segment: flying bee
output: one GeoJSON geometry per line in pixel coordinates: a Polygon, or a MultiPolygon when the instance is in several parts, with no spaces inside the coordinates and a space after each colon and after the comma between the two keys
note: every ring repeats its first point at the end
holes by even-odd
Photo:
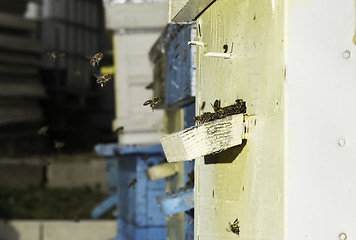
{"type": "Polygon", "coordinates": [[[58,58],[63,57],[67,54],[65,52],[53,51],[48,53],[50,58],[52,61],[56,61],[58,58]]]}
{"type": "Polygon", "coordinates": [[[144,106],[150,105],[150,107],[152,110],[153,112],[155,108],[155,104],[156,106],[161,100],[161,98],[159,97],[155,97],[153,98],[148,100],[143,103],[144,106]]]}
{"type": "Polygon", "coordinates": [[[229,229],[226,230],[228,231],[232,231],[230,232],[237,234],[235,235],[239,235],[240,233],[240,228],[239,224],[238,226],[239,222],[237,217],[234,222],[234,223],[231,224],[229,221],[229,229]]]}
{"type": "Polygon", "coordinates": [[[61,150],[65,145],[65,143],[60,141],[54,141],[54,148],[59,149],[57,150],[61,150]]]}
{"type": "Polygon", "coordinates": [[[110,74],[105,74],[103,75],[102,75],[98,77],[97,78],[96,82],[102,86],[100,87],[104,87],[104,86],[110,79],[111,81],[112,75],[110,74]]]}
{"type": "Polygon", "coordinates": [[[121,125],[120,127],[118,127],[115,131],[118,135],[122,133],[124,129],[123,125],[122,127],[121,125]]]}
{"type": "Polygon", "coordinates": [[[89,62],[90,62],[90,65],[94,67],[99,65],[100,61],[102,60],[104,56],[103,53],[99,52],[100,53],[97,53],[91,58],[89,62]]]}
{"type": "Polygon", "coordinates": [[[80,70],[78,68],[74,73],[73,71],[73,75],[78,78],[80,78],[82,74],[80,70]]]}
{"type": "Polygon", "coordinates": [[[134,179],[129,183],[128,188],[130,188],[134,186],[137,182],[137,179],[136,178],[134,179]]]}
{"type": "Polygon", "coordinates": [[[47,136],[48,126],[44,126],[40,128],[37,132],[37,134],[43,136],[47,136]]]}

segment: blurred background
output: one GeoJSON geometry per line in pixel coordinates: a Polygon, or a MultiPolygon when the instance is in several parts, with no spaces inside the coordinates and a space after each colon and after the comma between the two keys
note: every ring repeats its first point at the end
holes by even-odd
{"type": "MultiPolygon", "coordinates": [[[[127,207],[127,213],[117,209],[118,194],[130,195],[131,200],[145,198],[150,188],[143,171],[137,169],[154,165],[164,161],[163,152],[158,145],[163,126],[163,111],[158,109],[153,112],[149,107],[142,106],[143,102],[153,97],[152,88],[147,87],[152,81],[153,69],[149,59],[149,51],[168,22],[168,1],[116,0],[0,0],[0,7],[0,236],[0,240],[37,239],[45,240],[62,239],[116,239],[119,216],[128,216],[125,223],[133,226],[140,225],[143,230],[148,228],[135,212],[136,206],[127,207]],[[118,164],[123,165],[123,179],[118,180],[118,164]],[[125,186],[126,192],[117,192],[120,184],[125,186]],[[145,15],[141,21],[137,21],[137,15],[145,15]],[[132,225],[129,221],[141,223],[132,225]]],[[[145,213],[144,219],[149,216],[154,225],[162,230],[160,234],[165,237],[165,217],[159,211],[155,197],[151,197],[154,213],[145,213]]],[[[164,192],[164,180],[155,183],[152,192],[157,195],[164,192]]]]}

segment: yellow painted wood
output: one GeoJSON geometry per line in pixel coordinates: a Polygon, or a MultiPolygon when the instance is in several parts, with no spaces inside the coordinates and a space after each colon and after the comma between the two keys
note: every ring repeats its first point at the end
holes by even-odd
{"type": "MultiPolygon", "coordinates": [[[[167,240],[179,240],[184,239],[184,213],[180,213],[167,217],[166,216],[167,225],[166,230],[167,228],[167,240]]],[[[164,122],[165,130],[165,134],[169,134],[180,131],[184,128],[184,113],[182,109],[178,110],[166,110],[165,113],[164,122]]],[[[176,164],[177,173],[173,176],[166,178],[166,192],[171,192],[178,189],[184,185],[184,162],[174,163],[172,164],[176,164]]]]}
{"type": "Polygon", "coordinates": [[[201,106],[205,101],[205,111],[214,111],[210,105],[217,99],[221,99],[222,107],[233,104],[237,97],[244,99],[247,103],[247,113],[255,118],[250,127],[248,140],[241,145],[215,155],[197,159],[195,163],[195,240],[264,239],[283,240],[284,232],[284,161],[283,117],[285,101],[284,96],[284,74],[285,70],[284,55],[284,0],[274,0],[253,1],[245,0],[216,0],[197,20],[201,30],[197,35],[197,40],[206,43],[206,48],[197,48],[197,93],[196,104],[197,114],[201,114],[201,106]],[[231,59],[204,56],[205,52],[224,53],[227,45],[227,53],[231,53],[231,59]],[[229,230],[229,222],[233,223],[236,218],[239,218],[240,233],[239,237],[229,230]]]}
{"type": "Polygon", "coordinates": [[[104,66],[106,67],[101,67],[100,69],[100,73],[103,74],[115,74],[115,66],[104,66]]]}

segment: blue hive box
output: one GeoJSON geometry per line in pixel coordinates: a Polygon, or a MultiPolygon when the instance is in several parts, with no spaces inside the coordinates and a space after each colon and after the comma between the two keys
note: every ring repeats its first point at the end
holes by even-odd
{"type": "Polygon", "coordinates": [[[182,27],[174,38],[169,42],[166,53],[166,108],[180,108],[194,101],[195,97],[195,84],[196,80],[195,73],[195,56],[196,48],[188,46],[188,42],[195,39],[195,24],[187,24],[182,27]]]}
{"type": "Polygon", "coordinates": [[[117,160],[117,164],[108,164],[107,167],[116,168],[117,174],[112,174],[113,170],[107,171],[110,176],[110,185],[112,185],[112,177],[116,176],[116,193],[112,195],[117,197],[117,233],[116,240],[166,240],[166,222],[165,217],[161,212],[155,198],[165,192],[165,179],[161,179],[153,181],[148,181],[145,174],[145,169],[158,164],[165,160],[163,150],[160,145],[144,146],[123,146],[117,147],[116,144],[100,144],[95,147],[96,152],[100,155],[113,160],[114,156],[117,160]]]}

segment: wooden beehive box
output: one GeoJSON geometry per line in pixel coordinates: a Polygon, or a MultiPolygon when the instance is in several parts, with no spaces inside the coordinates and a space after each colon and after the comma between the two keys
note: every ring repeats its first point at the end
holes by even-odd
{"type": "Polygon", "coordinates": [[[356,115],[352,110],[356,101],[354,77],[356,73],[355,64],[355,1],[348,1],[341,4],[336,1],[311,1],[307,2],[282,0],[264,1],[219,0],[213,1],[180,0],[170,0],[170,21],[191,21],[195,19],[199,32],[196,39],[206,48],[197,47],[197,78],[196,115],[202,114],[201,107],[204,103],[213,103],[215,99],[221,100],[222,104],[229,105],[238,97],[247,101],[247,115],[254,118],[249,127],[248,140],[243,144],[212,155],[195,158],[195,239],[217,240],[222,239],[298,239],[325,238],[342,239],[356,235],[356,210],[353,203],[356,198],[356,183],[353,172],[356,166],[354,159],[356,133],[352,130],[356,115]],[[344,118],[329,116],[333,109],[348,115],[344,118]]]}

